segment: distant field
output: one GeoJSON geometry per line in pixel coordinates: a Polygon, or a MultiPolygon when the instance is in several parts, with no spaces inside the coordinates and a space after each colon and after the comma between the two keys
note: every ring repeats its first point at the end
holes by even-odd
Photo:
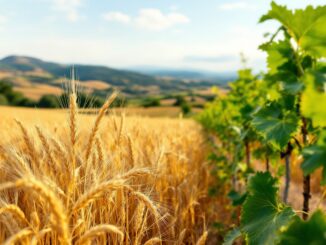
{"type": "MultiPolygon", "coordinates": [[[[0,106],[0,113],[1,119],[8,118],[20,117],[24,119],[30,120],[35,120],[35,118],[45,116],[54,120],[59,116],[60,117],[67,114],[67,109],[48,109],[28,108],[12,107],[4,106],[0,106]]],[[[152,107],[148,108],[138,107],[127,107],[125,108],[114,108],[109,111],[109,114],[113,114],[120,115],[123,113],[127,116],[151,117],[155,117],[177,118],[181,116],[181,111],[180,107],[152,107]]],[[[79,112],[81,114],[96,114],[98,111],[98,109],[80,109],[79,112]]],[[[198,108],[192,108],[193,113],[197,113],[202,110],[198,108]]]]}

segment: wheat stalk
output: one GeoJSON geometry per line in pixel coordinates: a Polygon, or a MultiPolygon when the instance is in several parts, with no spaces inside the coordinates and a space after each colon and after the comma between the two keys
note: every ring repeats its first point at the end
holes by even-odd
{"type": "Polygon", "coordinates": [[[208,234],[208,233],[206,230],[201,236],[196,243],[196,245],[205,245],[206,243],[207,238],[208,234]]]}
{"type": "Polygon", "coordinates": [[[182,245],[186,234],[187,229],[183,229],[180,233],[179,235],[177,244],[180,245],[182,245]]]}

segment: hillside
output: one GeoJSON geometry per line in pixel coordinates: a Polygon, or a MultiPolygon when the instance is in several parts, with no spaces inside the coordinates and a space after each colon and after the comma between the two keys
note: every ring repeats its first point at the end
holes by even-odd
{"type": "MultiPolygon", "coordinates": [[[[122,93],[127,96],[168,94],[166,93],[189,91],[193,89],[200,90],[212,86],[212,82],[208,81],[199,81],[194,78],[194,83],[188,77],[187,81],[180,78],[162,78],[151,75],[145,75],[141,73],[131,71],[114,69],[105,66],[85,65],[75,65],[76,76],[81,83],[82,89],[88,93],[105,94],[112,88],[118,89],[122,93]]],[[[44,94],[58,94],[62,93],[62,83],[65,79],[70,77],[71,69],[70,65],[54,63],[31,57],[23,56],[9,56],[0,60],[0,79],[9,82],[14,85],[15,89],[23,93],[28,97],[35,99],[39,98],[44,94]]]]}
{"type": "Polygon", "coordinates": [[[237,76],[237,73],[231,71],[227,72],[213,72],[204,70],[190,69],[185,69],[165,68],[161,67],[143,66],[139,66],[137,67],[131,67],[130,70],[142,73],[148,75],[158,77],[165,77],[185,80],[198,81],[207,81],[219,84],[223,86],[229,82],[235,80],[237,76]]]}

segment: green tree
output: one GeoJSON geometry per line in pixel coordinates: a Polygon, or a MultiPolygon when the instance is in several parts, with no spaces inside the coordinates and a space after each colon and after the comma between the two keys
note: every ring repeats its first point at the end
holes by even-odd
{"type": "Polygon", "coordinates": [[[186,101],[184,97],[185,96],[179,95],[178,94],[175,98],[175,101],[173,105],[176,106],[182,106],[182,104],[186,103],[186,101]]]}
{"type": "Polygon", "coordinates": [[[5,95],[1,94],[0,95],[0,105],[8,105],[8,101],[5,95]]]}
{"type": "Polygon", "coordinates": [[[149,107],[155,107],[160,106],[160,100],[157,98],[147,98],[142,102],[142,106],[146,108],[149,107]]]}
{"type": "Polygon", "coordinates": [[[59,102],[57,96],[53,95],[43,95],[40,99],[38,103],[38,107],[43,108],[58,108],[59,106],[59,102]]]}
{"type": "Polygon", "coordinates": [[[181,109],[183,114],[186,115],[190,113],[192,108],[191,107],[189,103],[184,103],[182,104],[181,105],[181,109]]]}

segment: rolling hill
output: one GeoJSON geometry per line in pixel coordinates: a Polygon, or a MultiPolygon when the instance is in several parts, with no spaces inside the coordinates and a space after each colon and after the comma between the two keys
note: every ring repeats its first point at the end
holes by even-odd
{"type": "MultiPolygon", "coordinates": [[[[154,95],[172,93],[186,91],[206,89],[214,83],[210,81],[199,80],[195,76],[193,81],[188,77],[184,79],[172,76],[167,78],[126,70],[113,69],[105,66],[85,65],[75,65],[76,76],[80,82],[81,87],[86,93],[106,94],[111,88],[118,89],[123,94],[127,96],[154,95]]],[[[44,61],[36,58],[25,56],[9,56],[0,60],[0,80],[9,82],[14,85],[14,88],[32,99],[37,99],[46,94],[59,94],[63,92],[63,81],[70,77],[71,69],[71,65],[62,64],[44,61]]]]}

